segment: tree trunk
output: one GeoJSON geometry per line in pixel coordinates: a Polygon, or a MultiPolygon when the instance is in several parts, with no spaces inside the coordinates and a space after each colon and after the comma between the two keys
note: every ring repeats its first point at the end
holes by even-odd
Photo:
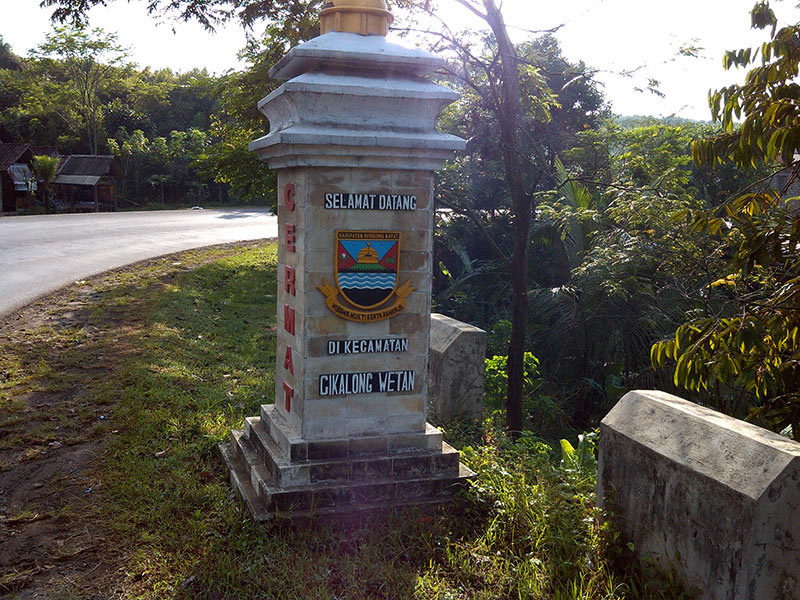
{"type": "Polygon", "coordinates": [[[506,401],[506,427],[508,435],[513,439],[518,439],[523,428],[524,356],[528,306],[527,295],[529,243],[530,226],[533,204],[531,195],[526,192],[522,177],[521,152],[519,137],[519,124],[522,111],[520,100],[520,86],[517,53],[508,36],[503,17],[494,0],[482,0],[486,9],[487,21],[497,40],[502,74],[502,92],[499,102],[499,123],[504,167],[513,205],[513,254],[510,260],[512,292],[512,308],[511,333],[507,361],[508,393],[506,401]]]}
{"type": "Polygon", "coordinates": [[[134,160],[134,192],[137,204],[140,200],[140,191],[139,180],[140,166],[138,158],[134,160]]]}

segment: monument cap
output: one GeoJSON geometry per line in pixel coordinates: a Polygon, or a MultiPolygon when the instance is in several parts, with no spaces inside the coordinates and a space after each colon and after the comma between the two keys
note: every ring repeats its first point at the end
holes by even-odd
{"type": "Polygon", "coordinates": [[[375,35],[386,36],[388,32],[388,26],[393,20],[393,16],[389,10],[385,0],[327,0],[320,13],[320,25],[322,34],[333,32],[353,33],[363,35],[375,35]]]}

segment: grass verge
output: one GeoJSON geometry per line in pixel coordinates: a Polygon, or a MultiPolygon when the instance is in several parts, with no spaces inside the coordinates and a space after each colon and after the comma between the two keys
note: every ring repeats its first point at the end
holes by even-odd
{"type": "Polygon", "coordinates": [[[677,588],[667,580],[647,580],[636,572],[612,570],[613,535],[597,523],[592,466],[558,464],[550,447],[530,435],[512,446],[488,422],[469,431],[445,431],[450,441],[463,449],[463,460],[479,474],[464,510],[427,515],[409,510],[328,526],[260,527],[251,524],[226,485],[213,451],[215,444],[272,397],[275,354],[276,246],[248,244],[244,247],[205,250],[151,262],[74,286],[61,298],[15,324],[7,324],[0,337],[0,487],[37,474],[48,495],[32,493],[0,505],[0,550],[17,553],[0,565],[0,591],[24,598],[35,592],[47,597],[241,599],[477,599],[678,598],[677,588]],[[43,552],[32,557],[13,539],[37,540],[43,552]],[[90,455],[83,463],[76,458],[82,449],[90,455]],[[37,537],[37,523],[51,533],[37,537]],[[40,466],[53,462],[50,474],[40,466]]]}

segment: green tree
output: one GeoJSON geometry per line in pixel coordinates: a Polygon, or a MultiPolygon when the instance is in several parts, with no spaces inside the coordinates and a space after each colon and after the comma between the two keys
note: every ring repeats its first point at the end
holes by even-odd
{"type": "Polygon", "coordinates": [[[48,215],[51,211],[51,201],[52,195],[51,186],[56,176],[60,160],[58,157],[43,155],[37,155],[32,158],[32,163],[34,171],[38,180],[42,182],[44,187],[45,210],[48,215]]]}
{"type": "Polygon", "coordinates": [[[116,67],[121,67],[127,55],[126,49],[118,44],[116,34],[107,33],[98,28],[89,30],[77,27],[54,27],[41,45],[31,51],[30,55],[45,72],[38,74],[38,85],[33,89],[39,100],[61,116],[73,129],[80,130],[91,154],[98,154],[102,140],[104,111],[106,104],[103,94],[113,82],[112,75],[116,67]],[[49,72],[54,78],[46,77],[49,72]]]}
{"type": "MultiPolygon", "coordinates": [[[[798,252],[800,224],[790,198],[785,198],[784,190],[773,190],[763,181],[713,211],[687,213],[690,229],[715,235],[728,243],[732,257],[727,276],[714,280],[708,288],[726,290],[731,297],[723,313],[689,321],[677,329],[673,338],[653,345],[651,357],[655,366],[674,361],[674,382],[732,413],[732,397],[750,399],[749,417],[780,430],[791,431],[795,439],[800,439],[800,347],[797,334],[800,324],[800,256],[798,252]]],[[[703,165],[712,165],[731,159],[741,168],[772,167],[773,171],[787,169],[791,180],[796,179],[800,146],[800,105],[796,102],[800,88],[795,82],[800,64],[800,23],[780,28],[768,2],[758,2],[751,13],[753,28],[769,29],[769,38],[758,50],[748,49],[726,52],[724,66],[749,68],[743,84],[733,84],[710,95],[712,114],[724,129],[721,134],[696,142],[692,149],[694,160],[703,165]]]]}
{"type": "Polygon", "coordinates": [[[506,402],[506,429],[512,438],[518,438],[523,428],[524,372],[524,357],[527,319],[531,237],[531,225],[535,212],[537,190],[549,167],[540,147],[526,143],[534,123],[551,119],[550,109],[557,103],[539,68],[522,57],[518,48],[511,42],[502,12],[494,0],[457,0],[460,4],[484,21],[488,28],[486,35],[487,42],[481,51],[474,52],[471,44],[446,29],[443,37],[458,57],[459,67],[451,71],[474,97],[473,108],[489,116],[484,125],[494,129],[494,134],[482,140],[483,145],[491,139],[497,142],[492,151],[484,147],[495,163],[501,176],[503,196],[508,200],[510,237],[508,246],[504,246],[487,228],[472,208],[460,202],[440,196],[450,208],[469,216],[478,227],[505,271],[510,285],[510,337],[507,354],[508,390],[506,402]]]}
{"type": "MultiPolygon", "coordinates": [[[[446,129],[468,139],[467,152],[444,169],[437,187],[438,200],[463,218],[449,218],[438,233],[438,257],[446,269],[439,272],[454,279],[445,283],[438,277],[438,299],[451,306],[459,317],[491,326],[505,310],[509,320],[508,369],[507,428],[511,433],[522,430],[522,357],[528,344],[529,305],[532,290],[561,285],[569,278],[569,257],[557,229],[538,217],[536,208],[556,184],[556,157],[575,143],[577,132],[596,125],[603,110],[602,99],[584,65],[566,62],[553,38],[547,37],[510,48],[496,41],[505,25],[496,21],[483,42],[469,43],[470,36],[447,33],[449,48],[458,57],[450,72],[463,97],[445,118],[446,129]],[[517,77],[516,86],[502,84],[510,77],[517,77]],[[481,315],[469,315],[470,308],[478,305],[481,315]],[[512,65],[508,70],[500,68],[504,59],[512,65]],[[509,100],[509,94],[518,94],[516,103],[509,100]]],[[[502,17],[489,10],[484,14],[492,21],[502,17]]]]}
{"type": "Polygon", "coordinates": [[[581,134],[579,146],[563,154],[569,169],[560,169],[556,191],[541,202],[540,219],[557,226],[570,254],[570,280],[556,289],[533,290],[529,345],[542,360],[542,369],[554,395],[568,400],[574,426],[587,428],[625,389],[661,385],[661,374],[651,371],[648,356],[650,346],[685,320],[687,314],[713,314],[718,299],[699,294],[720,272],[718,243],[706,234],[692,233],[671,218],[678,212],[707,206],[703,193],[698,188],[689,156],[690,145],[701,124],[670,125],[663,121],[650,120],[620,128],[617,120],[581,134]]]}
{"type": "Polygon", "coordinates": [[[247,144],[258,136],[259,132],[231,119],[224,122],[214,114],[209,133],[209,144],[196,155],[194,164],[202,176],[211,181],[229,186],[235,196],[247,202],[269,199],[276,211],[276,191],[277,179],[274,170],[269,169],[265,163],[247,149],[247,144]]]}
{"type": "MultiPolygon", "coordinates": [[[[247,144],[269,128],[268,120],[257,110],[257,100],[278,87],[282,83],[269,77],[269,70],[291,47],[317,36],[320,32],[317,12],[322,2],[313,0],[308,2],[295,2],[276,7],[275,11],[262,15],[270,20],[261,40],[251,40],[240,55],[249,64],[245,70],[228,74],[219,79],[214,88],[222,106],[212,115],[209,130],[209,143],[205,152],[197,157],[196,165],[204,177],[229,186],[233,194],[247,202],[268,200],[276,210],[275,188],[277,181],[275,171],[247,150],[247,144]]],[[[253,4],[245,19],[255,19],[253,4]]],[[[259,10],[268,8],[268,3],[262,3],[259,10]]]]}
{"type": "Polygon", "coordinates": [[[19,71],[22,70],[22,61],[12,50],[10,45],[3,40],[2,36],[0,36],[0,69],[6,69],[19,71]]]}
{"type": "MultiPolygon", "coordinates": [[[[263,19],[276,23],[286,23],[289,28],[298,21],[304,20],[310,15],[316,16],[324,0],[150,0],[147,5],[148,13],[156,15],[170,12],[185,21],[197,21],[211,31],[216,25],[236,17],[246,26],[263,19]]],[[[91,8],[98,5],[106,6],[111,0],[42,0],[41,7],[55,7],[51,18],[62,23],[68,22],[78,26],[87,24],[88,13],[91,8]]]]}
{"type": "Polygon", "coordinates": [[[107,139],[106,144],[114,155],[120,158],[123,171],[122,196],[129,200],[131,183],[133,188],[133,204],[139,204],[140,196],[141,167],[146,155],[150,152],[150,141],[141,130],[136,130],[129,134],[121,127],[117,132],[116,137],[107,139]]]}

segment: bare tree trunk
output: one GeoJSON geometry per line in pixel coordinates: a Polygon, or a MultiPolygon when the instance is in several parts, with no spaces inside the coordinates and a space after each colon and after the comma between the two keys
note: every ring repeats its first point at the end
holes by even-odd
{"type": "Polygon", "coordinates": [[[533,209],[532,196],[526,192],[523,180],[519,134],[520,118],[522,113],[517,53],[508,36],[503,17],[494,0],[483,0],[488,23],[497,40],[502,74],[502,93],[499,100],[499,123],[504,165],[512,201],[514,219],[513,224],[513,253],[510,263],[512,291],[512,306],[511,333],[507,359],[508,392],[506,403],[506,428],[510,437],[517,440],[523,428],[524,356],[528,306],[527,293],[530,222],[533,209]]]}
{"type": "Polygon", "coordinates": [[[123,198],[129,200],[127,195],[128,187],[129,159],[129,155],[124,155],[123,164],[122,192],[123,198]]]}
{"type": "Polygon", "coordinates": [[[139,183],[140,164],[138,158],[134,160],[134,192],[137,203],[140,201],[140,189],[139,183]]]}

